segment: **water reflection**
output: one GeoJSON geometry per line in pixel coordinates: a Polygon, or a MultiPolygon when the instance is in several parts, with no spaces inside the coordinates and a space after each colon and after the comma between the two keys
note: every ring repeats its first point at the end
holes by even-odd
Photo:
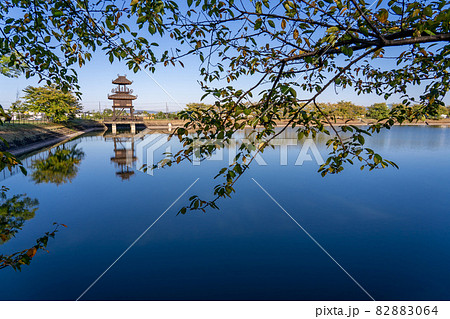
{"type": "Polygon", "coordinates": [[[32,199],[24,194],[20,194],[7,198],[5,190],[1,194],[0,217],[0,245],[2,245],[16,235],[22,228],[27,220],[34,218],[36,210],[37,210],[39,203],[37,199],[32,199]]]}
{"type": "MultiPolygon", "coordinates": [[[[85,155],[84,152],[75,145],[71,147],[64,145],[39,154],[31,161],[31,165],[27,165],[32,169],[31,179],[37,184],[44,183],[53,183],[57,185],[70,182],[76,177],[81,162],[85,155]]],[[[34,218],[39,204],[37,199],[28,197],[26,194],[18,194],[7,197],[8,188],[2,187],[0,191],[0,245],[7,243],[12,238],[23,228],[26,221],[34,218]]],[[[0,254],[0,269],[9,267],[20,271],[23,265],[29,265],[38,250],[46,249],[49,238],[54,238],[60,224],[53,222],[54,228],[35,240],[35,245],[29,248],[10,254],[0,254]]],[[[12,169],[11,174],[2,176],[5,179],[14,175],[18,171],[12,169]]]]}
{"type": "MultiPolygon", "coordinates": [[[[401,149],[405,150],[412,149],[419,147],[429,150],[439,150],[447,146],[449,142],[448,135],[448,129],[446,126],[420,125],[405,125],[401,126],[395,126],[389,131],[385,130],[378,134],[374,133],[371,137],[367,137],[365,141],[370,142],[370,147],[376,148],[377,151],[388,149],[401,149]]],[[[281,133],[277,138],[277,145],[290,145],[289,142],[297,139],[297,131],[292,128],[281,133]]],[[[237,139],[246,139],[253,140],[250,134],[251,129],[245,129],[233,135],[237,139]]],[[[313,140],[319,146],[323,146],[330,137],[320,132],[313,140]]],[[[341,137],[349,137],[348,133],[341,133],[341,137]]],[[[281,128],[276,128],[274,132],[279,132],[281,128]]],[[[360,126],[364,129],[367,129],[367,126],[360,126]]],[[[299,141],[300,145],[305,139],[299,141]]],[[[330,136],[334,136],[333,132],[330,136]]]]}
{"type": "Polygon", "coordinates": [[[71,182],[76,177],[78,170],[80,164],[85,155],[84,152],[75,145],[69,148],[64,145],[63,146],[59,146],[54,149],[49,150],[46,158],[34,160],[31,165],[33,171],[31,176],[33,181],[37,184],[44,183],[52,183],[58,185],[71,182]]]}
{"type": "MultiPolygon", "coordinates": [[[[123,131],[117,134],[108,133],[104,135],[105,140],[113,141],[114,147],[114,156],[109,158],[117,169],[116,175],[123,180],[128,180],[134,175],[136,170],[141,170],[144,166],[146,174],[153,175],[156,169],[149,169],[159,163],[163,163],[168,158],[167,154],[175,154],[183,148],[176,142],[176,138],[169,141],[167,132],[163,130],[147,129],[136,134],[123,131]]],[[[326,159],[330,150],[326,147],[326,143],[330,136],[320,133],[313,137],[299,139],[296,129],[285,130],[271,142],[273,149],[256,155],[256,163],[260,165],[278,164],[283,166],[289,164],[301,165],[306,161],[312,161],[319,165],[326,159]],[[292,164],[288,160],[288,153],[292,153],[297,157],[292,164]]],[[[448,144],[448,134],[445,128],[421,126],[411,127],[392,127],[391,132],[385,131],[366,138],[366,146],[381,152],[391,149],[402,150],[414,150],[419,147],[429,150],[440,150],[448,144]]],[[[206,142],[200,139],[194,141],[194,152],[190,155],[189,160],[195,166],[205,160],[218,161],[228,159],[228,165],[233,162],[241,144],[255,140],[256,136],[251,129],[245,129],[235,134],[232,141],[228,142],[221,140],[206,142]]],[[[191,136],[195,139],[196,135],[193,131],[191,136]]],[[[279,133],[280,128],[274,130],[279,133]]]]}
{"type": "Polygon", "coordinates": [[[391,132],[385,131],[378,135],[375,134],[370,140],[372,147],[377,149],[377,151],[382,151],[387,149],[406,150],[415,150],[418,148],[428,151],[436,151],[447,147],[449,141],[448,128],[444,127],[444,128],[437,126],[424,126],[416,125],[418,126],[400,127],[392,127],[391,132]],[[395,133],[391,134],[393,130],[395,133]]]}
{"type": "MultiPolygon", "coordinates": [[[[352,275],[363,283],[370,293],[384,300],[446,300],[450,298],[448,270],[450,266],[450,223],[448,187],[450,144],[450,130],[415,127],[396,127],[390,132],[366,140],[369,146],[381,145],[402,169],[360,173],[358,166],[339,175],[323,178],[316,173],[316,163],[306,162],[303,168],[294,166],[302,143],[289,147],[286,166],[279,165],[279,152],[270,148],[261,156],[268,162],[268,166],[253,165],[245,178],[241,179],[235,197],[220,203],[221,213],[195,214],[176,217],[176,213],[192,195],[209,196],[217,171],[228,164],[228,155],[226,151],[222,160],[206,161],[197,166],[185,162],[157,172],[152,177],[137,172],[125,183],[116,174],[116,164],[111,158],[120,158],[113,149],[134,150],[137,160],[130,166],[140,168],[139,161],[150,163],[150,151],[154,150],[154,164],[170,145],[173,153],[182,147],[175,138],[167,143],[167,135],[148,134],[143,139],[135,135],[119,141],[101,136],[82,137],[70,143],[79,145],[86,154],[72,183],[58,186],[51,184],[36,184],[30,179],[17,174],[4,182],[7,186],[39,199],[39,209],[16,236],[0,247],[1,253],[8,254],[32,246],[36,238],[49,229],[53,221],[67,222],[70,227],[58,241],[49,241],[50,254],[42,254],[20,275],[7,268],[0,272],[0,300],[71,300],[80,295],[105,269],[105,261],[113,260],[149,225],[199,176],[201,180],[171,208],[160,222],[112,270],[84,298],[91,300],[185,300],[187,295],[191,300],[311,300],[362,299],[366,297],[342,271],[323,254],[252,180],[256,180],[297,220],[344,263],[352,268],[352,275]],[[436,153],[424,152],[441,145],[436,153]]],[[[291,130],[280,136],[288,140],[296,138],[296,133],[291,130]]],[[[323,145],[317,146],[325,158],[323,145]]]]}
{"type": "MultiPolygon", "coordinates": [[[[37,199],[33,199],[24,194],[19,194],[9,197],[6,195],[8,188],[2,186],[0,198],[0,245],[3,245],[16,235],[24,226],[25,222],[35,217],[35,212],[37,211],[39,203],[37,199]]],[[[54,238],[60,224],[54,223],[55,227],[53,231],[45,233],[42,237],[36,239],[36,244],[30,248],[10,254],[0,254],[0,269],[10,267],[20,271],[22,266],[30,264],[37,251],[46,248],[49,238],[54,238]]]]}
{"type": "Polygon", "coordinates": [[[123,181],[125,180],[129,180],[134,174],[132,167],[137,160],[135,153],[135,134],[127,133],[123,133],[118,135],[108,134],[104,135],[105,140],[113,139],[114,150],[114,156],[110,158],[111,161],[119,171],[116,171],[116,176],[120,177],[123,181]]]}

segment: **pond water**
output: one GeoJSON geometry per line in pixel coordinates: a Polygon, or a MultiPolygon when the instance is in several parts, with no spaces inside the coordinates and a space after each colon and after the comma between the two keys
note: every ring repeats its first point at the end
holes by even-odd
{"type": "MultiPolygon", "coordinates": [[[[156,220],[155,224],[82,296],[80,300],[371,300],[368,295],[295,223],[294,218],[375,300],[450,300],[450,284],[450,129],[435,127],[398,127],[368,139],[366,143],[385,157],[396,162],[401,168],[360,172],[359,166],[346,168],[342,174],[321,178],[313,148],[309,148],[303,165],[294,165],[306,144],[292,145],[292,139],[261,155],[266,165],[255,165],[238,181],[233,198],[219,201],[220,209],[177,215],[178,209],[187,204],[190,195],[211,198],[217,170],[228,163],[228,150],[213,160],[204,161],[197,165],[186,163],[147,174],[136,169],[141,163],[177,147],[176,142],[165,143],[164,135],[153,134],[129,138],[114,139],[97,134],[83,136],[58,148],[33,155],[24,160],[29,168],[28,176],[17,174],[3,179],[2,184],[10,188],[8,195],[23,194],[39,201],[38,209],[15,236],[0,245],[0,254],[10,254],[32,246],[36,239],[52,229],[53,222],[66,224],[48,244],[48,252],[39,251],[28,266],[17,272],[10,268],[0,269],[0,300],[75,300],[156,220]],[[72,150],[73,165],[68,169],[50,173],[54,161],[65,150],[72,150]],[[254,182],[259,184],[291,215],[292,219],[254,182]],[[197,180],[177,202],[173,202],[197,180]]],[[[318,141],[317,146],[322,157],[326,158],[326,148],[318,141]]],[[[295,137],[294,132],[287,132],[283,138],[295,137]]]]}

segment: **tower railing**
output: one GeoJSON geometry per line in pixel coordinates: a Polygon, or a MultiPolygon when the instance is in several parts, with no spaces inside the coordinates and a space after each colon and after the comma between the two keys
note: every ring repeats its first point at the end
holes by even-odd
{"type": "Polygon", "coordinates": [[[129,94],[133,93],[133,90],[125,87],[123,88],[117,87],[119,88],[114,88],[110,91],[113,93],[125,93],[129,94]]]}

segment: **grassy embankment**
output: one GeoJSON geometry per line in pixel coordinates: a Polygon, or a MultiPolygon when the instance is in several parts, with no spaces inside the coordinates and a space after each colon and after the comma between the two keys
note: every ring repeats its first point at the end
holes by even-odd
{"type": "MultiPolygon", "coordinates": [[[[47,142],[54,140],[56,142],[61,139],[83,133],[84,131],[96,129],[103,129],[103,125],[97,121],[87,120],[75,119],[66,123],[58,124],[54,123],[32,124],[8,124],[6,123],[0,126],[0,136],[4,138],[8,143],[9,147],[8,151],[12,151],[17,150],[26,146],[47,142]]],[[[6,150],[4,143],[0,142],[0,150],[6,150]]]]}

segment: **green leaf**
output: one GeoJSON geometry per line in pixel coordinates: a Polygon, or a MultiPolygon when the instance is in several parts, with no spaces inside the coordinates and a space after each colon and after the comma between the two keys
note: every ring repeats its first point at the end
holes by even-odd
{"type": "Polygon", "coordinates": [[[261,28],[262,23],[262,19],[260,18],[255,21],[254,30],[257,30],[261,28]]]}
{"type": "Polygon", "coordinates": [[[255,7],[255,12],[259,14],[263,13],[262,12],[262,3],[260,2],[256,2],[255,7]]]}
{"type": "Polygon", "coordinates": [[[27,175],[27,171],[25,167],[24,166],[20,166],[20,171],[21,169],[22,174],[26,176],[27,175]]]}
{"type": "Polygon", "coordinates": [[[402,9],[398,6],[393,6],[392,9],[396,14],[401,15],[402,15],[402,9]]]}
{"type": "Polygon", "coordinates": [[[329,33],[335,33],[339,31],[339,28],[335,26],[328,28],[327,31],[329,33]]]}
{"type": "Polygon", "coordinates": [[[385,9],[381,9],[379,12],[378,16],[378,20],[382,23],[386,23],[389,15],[389,12],[385,9]]]}
{"type": "Polygon", "coordinates": [[[428,6],[424,8],[423,13],[426,16],[431,17],[433,15],[433,11],[431,7],[432,6],[428,6]]]}
{"type": "Polygon", "coordinates": [[[380,164],[378,163],[382,162],[382,158],[379,154],[375,154],[374,157],[374,163],[376,164],[380,164]]]}
{"type": "Polygon", "coordinates": [[[358,135],[357,140],[358,138],[358,141],[362,146],[365,142],[365,140],[363,136],[362,135],[358,135]]]}

